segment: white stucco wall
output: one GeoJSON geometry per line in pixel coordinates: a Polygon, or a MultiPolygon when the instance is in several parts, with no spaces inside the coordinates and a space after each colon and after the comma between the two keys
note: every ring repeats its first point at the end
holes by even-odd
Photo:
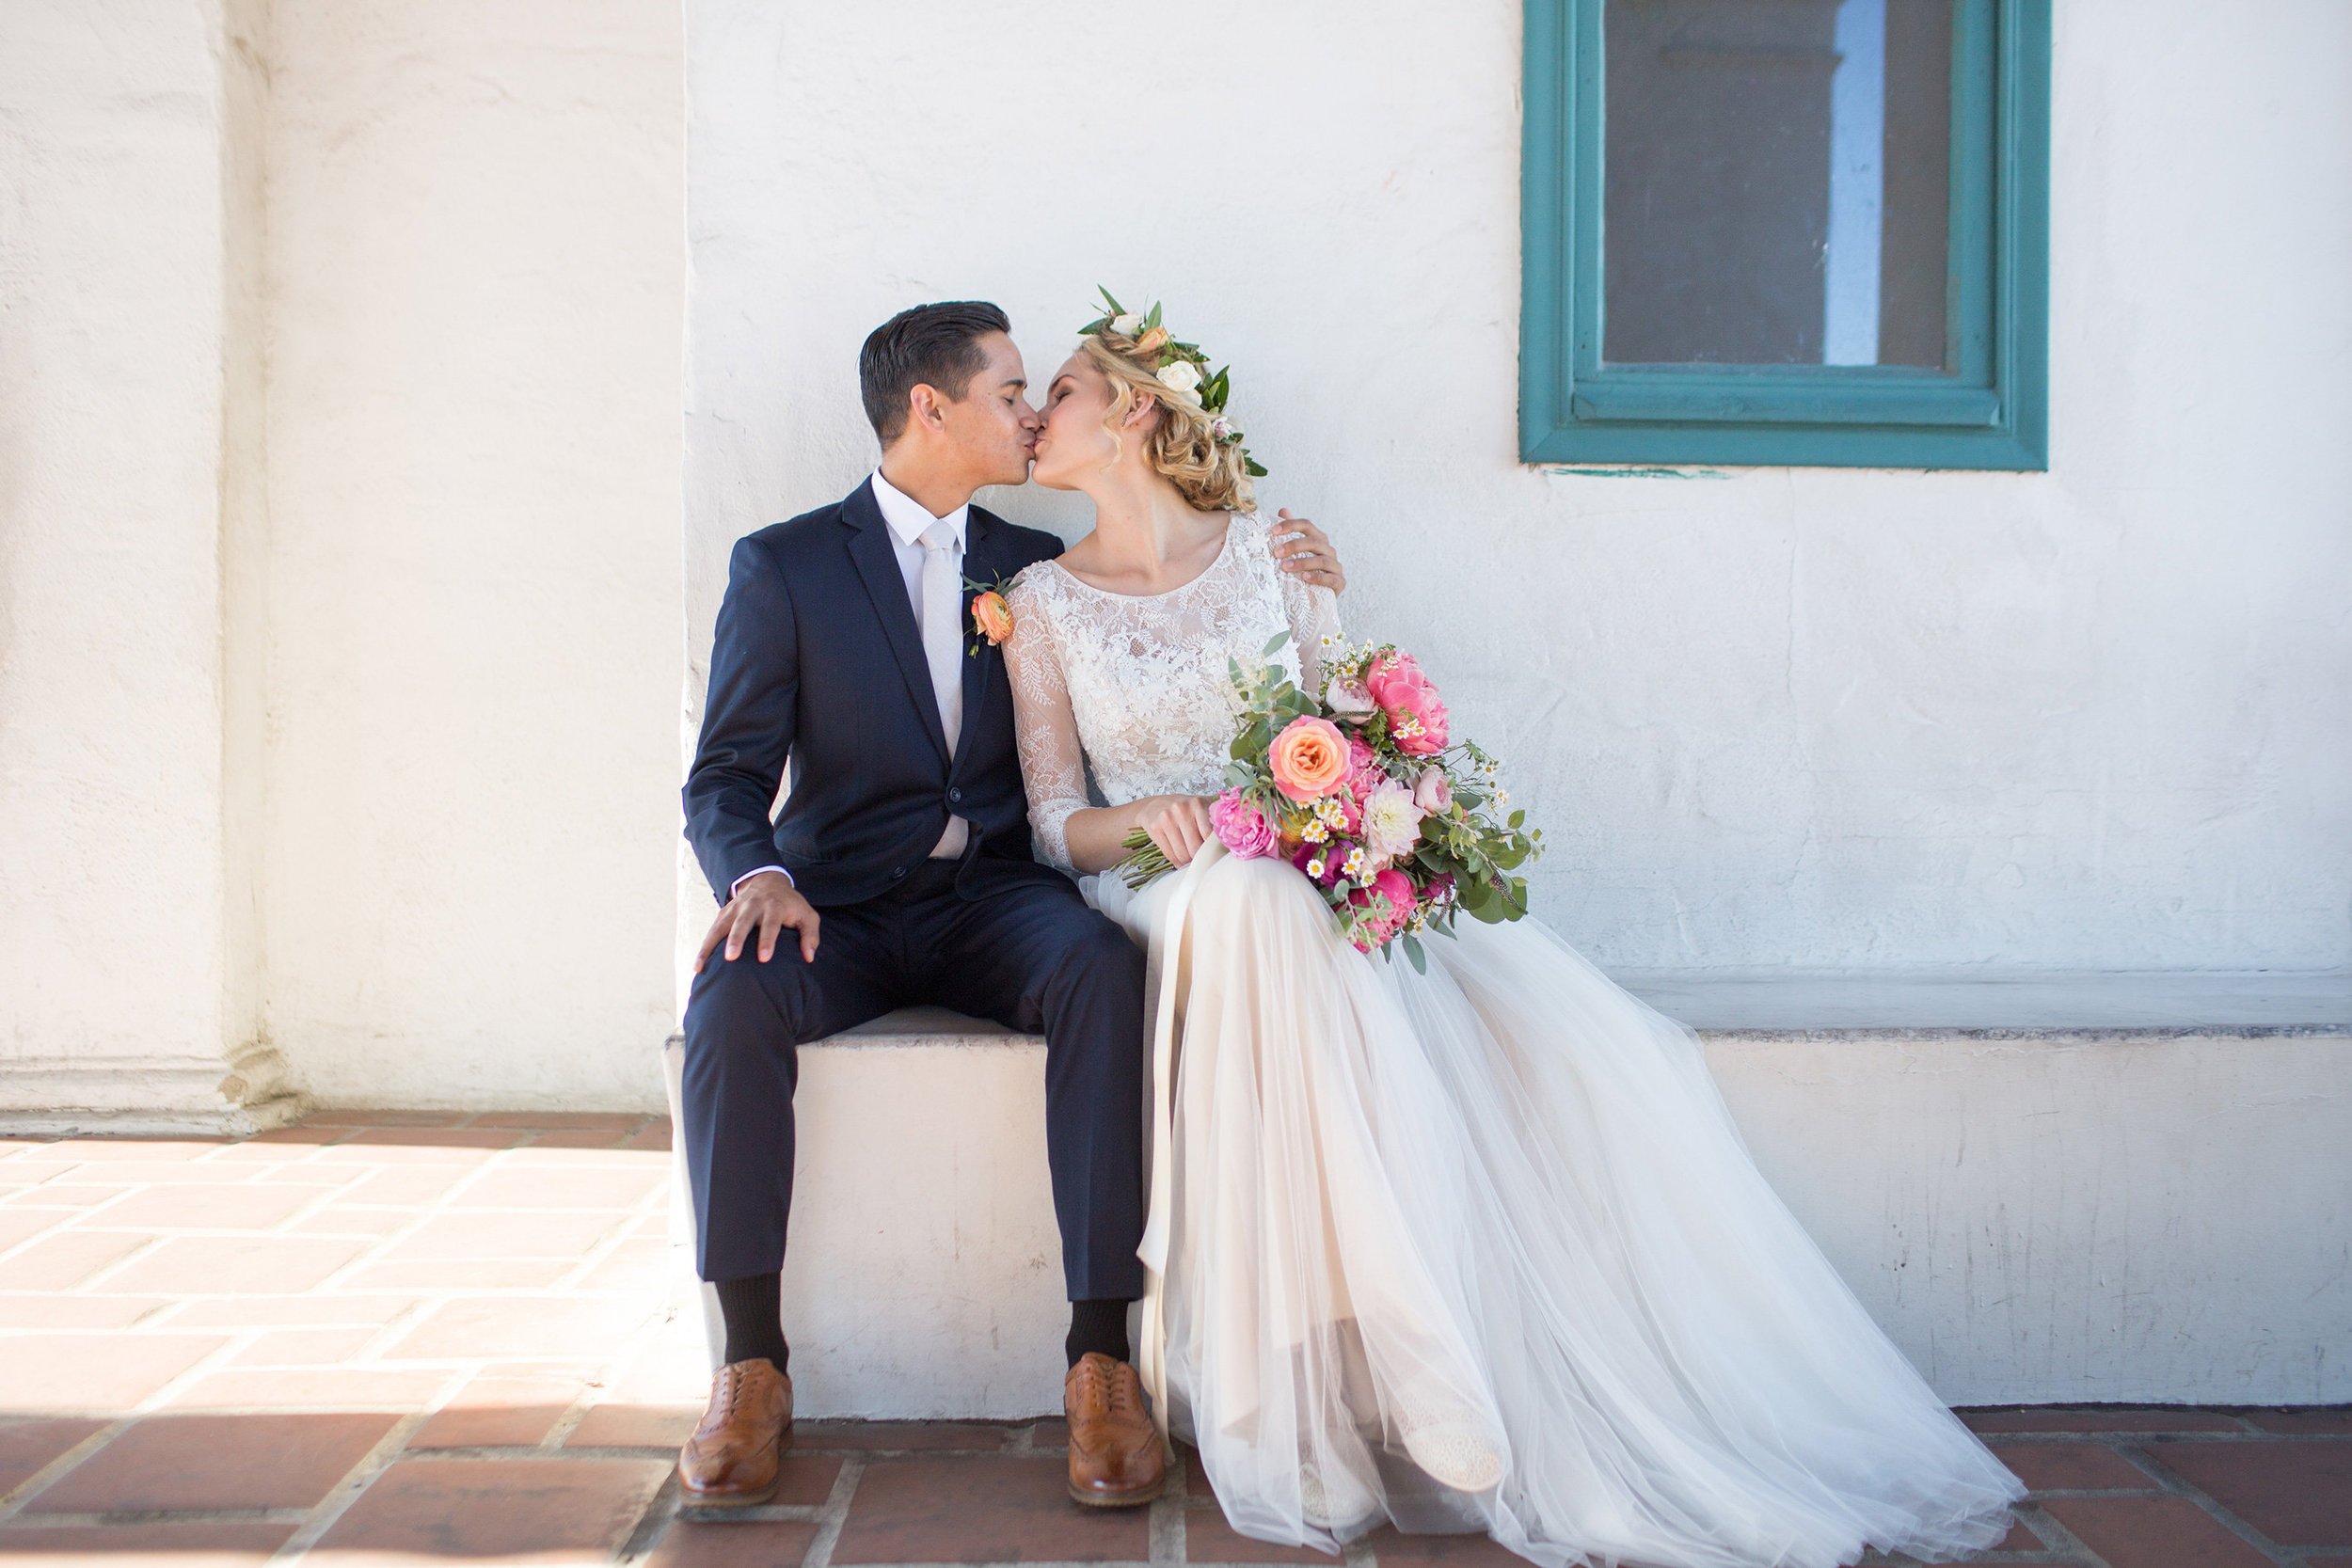
{"type": "MultiPolygon", "coordinates": [[[[1350,624],[1420,647],[1471,733],[1499,751],[1552,846],[1536,881],[1537,911],[1602,964],[1638,968],[2342,969],[2352,952],[2352,9],[2328,0],[2247,7],[2218,30],[2202,6],[2085,0],[2059,8],[2056,72],[2050,473],[2027,476],[1759,469],[1705,478],[1571,477],[1516,462],[1520,31],[1517,5],[1202,6],[1176,14],[1057,3],[1005,14],[933,0],[865,9],[688,0],[691,250],[687,560],[692,700],[733,537],[847,491],[873,457],[853,388],[857,344],[890,311],[919,299],[980,295],[1006,305],[1036,378],[1064,356],[1099,281],[1129,300],[1161,297],[1181,330],[1235,367],[1235,412],[1274,473],[1262,495],[1329,524],[1351,562],[1350,624]]],[[[1029,490],[984,498],[1015,520],[1082,530],[1070,499],[1029,490]]],[[[688,878],[688,926],[707,907],[688,878]]]]}
{"type": "Polygon", "coordinates": [[[334,1103],[650,1106],[661,1102],[657,1047],[670,1024],[676,789],[682,122],[679,15],[662,0],[385,0],[330,5],[280,0],[274,11],[270,167],[269,678],[273,707],[265,887],[272,1025],[314,1095],[334,1103]]]}

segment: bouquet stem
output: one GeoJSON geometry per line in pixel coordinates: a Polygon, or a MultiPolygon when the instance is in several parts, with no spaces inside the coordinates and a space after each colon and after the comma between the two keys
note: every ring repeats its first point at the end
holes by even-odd
{"type": "Polygon", "coordinates": [[[1120,842],[1128,853],[1111,868],[1121,873],[1122,880],[1132,890],[1139,889],[1160,876],[1173,869],[1172,864],[1146,832],[1136,828],[1120,842]]]}

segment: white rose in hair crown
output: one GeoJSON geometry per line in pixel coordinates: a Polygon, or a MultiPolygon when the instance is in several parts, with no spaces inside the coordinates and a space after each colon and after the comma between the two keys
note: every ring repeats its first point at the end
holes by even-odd
{"type": "MultiPolygon", "coordinates": [[[[1198,344],[1175,340],[1163,324],[1161,307],[1156,303],[1144,312],[1130,312],[1104,290],[1101,291],[1105,309],[1081,331],[1081,336],[1098,336],[1120,356],[1149,367],[1173,401],[1199,407],[1212,416],[1211,436],[1220,445],[1240,445],[1244,433],[1223,414],[1230,393],[1229,367],[1208,372],[1207,358],[1198,344]]],[[[1246,446],[1241,451],[1245,467],[1250,477],[1264,477],[1268,471],[1250,457],[1246,446]]]]}

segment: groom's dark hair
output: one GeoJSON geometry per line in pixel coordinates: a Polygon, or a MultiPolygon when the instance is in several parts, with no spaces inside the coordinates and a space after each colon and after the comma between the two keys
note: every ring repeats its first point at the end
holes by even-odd
{"type": "Polygon", "coordinates": [[[1009,332],[1009,320],[999,307],[984,301],[952,301],[920,305],[898,312],[868,335],[860,353],[861,393],[865,410],[882,444],[886,448],[903,432],[912,388],[929,384],[959,401],[987,361],[977,341],[990,332],[1009,332]]]}

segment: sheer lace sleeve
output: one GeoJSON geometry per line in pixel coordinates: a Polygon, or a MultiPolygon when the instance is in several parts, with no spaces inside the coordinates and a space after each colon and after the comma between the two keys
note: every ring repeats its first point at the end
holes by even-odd
{"type": "Polygon", "coordinates": [[[1282,605],[1298,656],[1302,673],[1301,689],[1320,695],[1323,683],[1324,640],[1327,636],[1336,641],[1341,634],[1336,594],[1328,588],[1302,583],[1294,574],[1278,569],[1282,605]]]}
{"type": "Polygon", "coordinates": [[[1070,815],[1088,806],[1083,752],[1070,695],[1049,625],[1050,610],[1033,578],[1043,563],[1016,579],[1007,597],[1014,627],[1003,645],[1015,712],[1016,740],[1036,849],[1042,859],[1069,875],[1078,875],[1069,853],[1065,826],[1070,815]]]}

